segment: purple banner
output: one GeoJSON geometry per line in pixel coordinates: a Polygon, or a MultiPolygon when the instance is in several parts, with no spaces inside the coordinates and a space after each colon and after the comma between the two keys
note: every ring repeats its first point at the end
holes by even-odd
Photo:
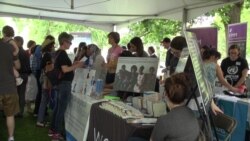
{"type": "Polygon", "coordinates": [[[217,28],[213,27],[206,27],[202,28],[194,28],[188,29],[186,30],[194,33],[196,34],[196,35],[199,47],[202,47],[206,45],[206,46],[217,49],[217,45],[218,39],[217,41],[218,32],[217,28]]]}
{"type": "Polygon", "coordinates": [[[241,53],[241,57],[245,58],[246,56],[246,47],[247,31],[247,23],[239,23],[235,24],[232,24],[228,25],[228,47],[229,47],[234,44],[235,44],[239,47],[240,47],[241,52],[239,53],[241,53]]]}

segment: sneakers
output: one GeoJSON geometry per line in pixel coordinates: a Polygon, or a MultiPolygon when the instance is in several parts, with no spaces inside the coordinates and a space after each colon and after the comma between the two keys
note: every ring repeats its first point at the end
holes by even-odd
{"type": "Polygon", "coordinates": [[[50,126],[48,125],[51,123],[47,122],[37,122],[36,124],[36,128],[37,127],[45,128],[50,126]]]}
{"type": "Polygon", "coordinates": [[[17,77],[16,80],[16,86],[20,86],[23,82],[23,79],[21,77],[17,77]]]}
{"type": "Polygon", "coordinates": [[[9,136],[8,141],[14,141],[14,137],[10,137],[9,136]]]}
{"type": "Polygon", "coordinates": [[[53,129],[49,129],[48,132],[48,136],[50,137],[54,136],[52,135],[57,133],[53,130],[53,129]]]}
{"type": "Polygon", "coordinates": [[[57,133],[56,133],[54,134],[53,134],[51,138],[53,141],[56,140],[64,140],[64,138],[61,134],[57,133]]]}

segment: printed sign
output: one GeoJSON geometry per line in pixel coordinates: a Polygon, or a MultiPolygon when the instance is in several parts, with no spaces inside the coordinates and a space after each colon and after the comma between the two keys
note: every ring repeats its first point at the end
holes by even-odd
{"type": "Polygon", "coordinates": [[[199,47],[202,47],[206,45],[206,46],[217,49],[218,37],[217,39],[218,33],[218,29],[214,27],[205,27],[201,28],[194,28],[188,29],[186,30],[192,32],[196,34],[197,40],[199,47]],[[209,36],[208,34],[209,32],[209,36]]]}
{"type": "Polygon", "coordinates": [[[90,96],[94,86],[95,82],[95,72],[97,71],[89,69],[77,68],[79,69],[76,69],[73,81],[72,82],[72,88],[71,92],[74,94],[78,95],[79,96],[87,95],[90,96]]]}
{"type": "Polygon", "coordinates": [[[185,36],[187,41],[189,53],[191,58],[192,63],[195,75],[199,90],[200,93],[203,101],[203,105],[207,110],[209,106],[210,108],[211,94],[213,93],[211,87],[207,81],[206,77],[205,79],[205,74],[200,53],[195,34],[191,32],[185,32],[185,36]]]}
{"type": "Polygon", "coordinates": [[[245,58],[246,56],[246,47],[247,31],[247,23],[238,23],[236,24],[232,24],[228,25],[228,47],[230,47],[230,46],[235,44],[236,45],[240,48],[241,52],[240,51],[241,57],[245,58]]]}

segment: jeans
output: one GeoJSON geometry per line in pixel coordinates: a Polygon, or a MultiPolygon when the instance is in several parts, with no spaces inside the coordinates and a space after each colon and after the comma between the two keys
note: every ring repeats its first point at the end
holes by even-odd
{"type": "Polygon", "coordinates": [[[28,79],[28,74],[20,74],[21,78],[23,79],[23,83],[19,86],[17,86],[17,88],[19,99],[19,101],[20,113],[18,114],[23,115],[24,111],[25,103],[25,96],[26,86],[28,79]]]}
{"type": "Polygon", "coordinates": [[[34,114],[38,114],[40,104],[42,95],[41,92],[42,94],[42,87],[40,82],[41,70],[37,70],[36,72],[33,72],[35,76],[37,81],[38,91],[35,102],[34,114]]]}
{"type": "Polygon", "coordinates": [[[63,128],[64,122],[64,116],[66,109],[71,97],[71,81],[63,81],[58,85],[58,89],[57,100],[56,105],[53,112],[52,125],[51,123],[52,129],[53,129],[58,133],[63,133],[64,131],[64,126],[63,128]]]}
{"type": "Polygon", "coordinates": [[[47,106],[50,101],[50,99],[52,95],[56,95],[56,91],[55,89],[47,90],[43,89],[42,92],[42,96],[39,108],[38,117],[37,121],[39,122],[43,122],[44,120],[46,110],[47,106]]]}

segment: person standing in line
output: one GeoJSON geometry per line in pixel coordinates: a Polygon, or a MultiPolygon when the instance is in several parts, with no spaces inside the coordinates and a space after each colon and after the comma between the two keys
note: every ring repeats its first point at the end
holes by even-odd
{"type": "Polygon", "coordinates": [[[135,57],[149,57],[145,50],[144,49],[143,43],[140,37],[135,37],[131,39],[130,42],[130,50],[133,54],[135,57]]]}
{"type": "Polygon", "coordinates": [[[150,46],[148,49],[148,53],[150,57],[157,58],[157,56],[155,54],[155,50],[153,46],[150,46]]]}
{"type": "Polygon", "coordinates": [[[230,56],[222,60],[221,65],[221,69],[222,67],[223,74],[226,79],[232,86],[237,87],[243,87],[245,86],[245,82],[248,72],[249,68],[248,63],[246,59],[241,57],[240,54],[240,48],[236,45],[231,45],[228,52],[230,56]]]}
{"type": "Polygon", "coordinates": [[[21,67],[18,71],[20,75],[20,76],[23,80],[23,83],[17,87],[19,98],[20,113],[16,116],[22,118],[23,116],[25,104],[25,96],[26,86],[28,79],[28,77],[31,72],[29,58],[28,54],[27,54],[23,48],[23,42],[24,42],[22,37],[21,36],[18,36],[14,37],[14,40],[17,45],[19,49],[19,53],[18,54],[21,66],[21,67]]]}
{"type": "MultiPolygon", "coordinates": [[[[38,91],[35,102],[35,107],[33,112],[33,116],[36,117],[38,116],[38,113],[41,100],[42,94],[42,87],[40,82],[41,72],[41,68],[42,54],[41,47],[42,47],[44,43],[41,45],[36,45],[35,47],[33,56],[31,62],[32,63],[31,66],[32,73],[34,74],[37,80],[38,90],[38,91]]],[[[51,35],[47,35],[45,38],[45,40],[49,39],[50,40],[55,40],[55,38],[51,35]]]]}
{"type": "Polygon", "coordinates": [[[15,122],[14,115],[18,113],[19,111],[18,97],[16,85],[13,68],[14,59],[13,55],[13,51],[11,45],[0,40],[0,64],[1,68],[0,75],[0,101],[3,105],[3,109],[6,117],[6,121],[8,133],[8,141],[14,141],[14,136],[15,122]]]}
{"type": "Polygon", "coordinates": [[[71,44],[72,44],[73,36],[65,32],[63,32],[59,35],[58,39],[60,47],[58,51],[56,51],[55,56],[57,56],[56,60],[55,61],[54,67],[60,69],[62,73],[62,77],[57,87],[58,89],[57,100],[53,113],[52,119],[51,128],[49,131],[49,135],[52,135],[52,140],[56,140],[64,138],[63,136],[65,132],[64,123],[64,116],[66,109],[71,97],[71,84],[74,76],[74,72],[73,72],[76,68],[80,68],[85,66],[84,65],[81,61],[76,61],[73,65],[69,57],[66,52],[66,50],[70,48],[71,44]]]}
{"type": "Polygon", "coordinates": [[[107,71],[106,80],[106,84],[112,84],[114,82],[116,70],[118,59],[119,55],[123,52],[123,50],[118,44],[120,40],[120,36],[118,32],[110,32],[108,35],[108,40],[109,44],[113,47],[109,48],[107,58],[107,71]]]}
{"type": "Polygon", "coordinates": [[[26,51],[26,52],[29,56],[30,58],[31,54],[31,49],[35,47],[36,46],[36,42],[32,40],[29,40],[27,44],[27,48],[28,48],[26,51]]]}
{"type": "Polygon", "coordinates": [[[171,53],[170,49],[171,49],[170,45],[171,41],[170,38],[166,37],[161,41],[161,43],[165,50],[166,49],[167,50],[166,55],[165,63],[165,67],[168,68],[170,67],[170,59],[171,59],[173,55],[171,53]]]}
{"type": "Polygon", "coordinates": [[[44,119],[46,112],[47,106],[50,100],[51,98],[52,100],[52,95],[56,95],[55,90],[52,86],[45,74],[46,70],[46,65],[48,65],[52,63],[53,62],[52,57],[52,51],[54,50],[55,40],[45,39],[45,40],[42,45],[42,53],[43,55],[41,63],[42,75],[41,73],[42,82],[41,80],[42,88],[42,96],[39,108],[37,121],[36,126],[41,127],[46,127],[47,125],[44,119]]]}
{"type": "Polygon", "coordinates": [[[2,37],[2,40],[3,42],[8,43],[10,44],[12,49],[14,58],[14,63],[12,64],[14,64],[13,68],[14,72],[14,76],[16,77],[16,84],[17,86],[22,84],[23,80],[19,75],[18,71],[21,67],[20,61],[18,56],[19,50],[19,49],[14,40],[13,39],[13,38],[15,34],[14,29],[10,26],[7,25],[2,28],[3,39],[2,37]]]}

